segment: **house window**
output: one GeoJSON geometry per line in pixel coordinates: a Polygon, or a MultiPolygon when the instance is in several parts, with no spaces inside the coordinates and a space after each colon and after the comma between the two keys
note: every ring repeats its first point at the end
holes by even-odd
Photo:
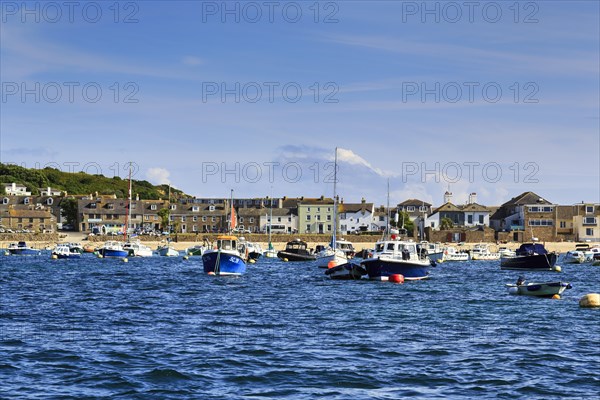
{"type": "Polygon", "coordinates": [[[186,216],[181,216],[181,222],[185,222],[186,220],[186,216]]]}
{"type": "Polygon", "coordinates": [[[292,218],[290,217],[288,217],[288,222],[291,222],[292,220],[292,218]]]}
{"type": "Polygon", "coordinates": [[[328,214],[327,217],[327,221],[331,221],[331,215],[328,214]]]}
{"type": "Polygon", "coordinates": [[[197,222],[198,218],[197,216],[193,216],[193,222],[197,222]]]}
{"type": "Polygon", "coordinates": [[[316,217],[317,221],[321,221],[321,215],[317,215],[316,217]]]}
{"type": "Polygon", "coordinates": [[[8,204],[9,203],[9,199],[5,197],[4,199],[3,197],[3,201],[2,201],[4,205],[8,204]]]}
{"type": "Polygon", "coordinates": [[[467,218],[467,222],[470,224],[474,223],[473,222],[473,215],[468,215],[467,218]]]}
{"type": "Polygon", "coordinates": [[[29,197],[25,197],[27,198],[24,198],[24,204],[29,204],[30,202],[30,201],[29,197]]]}
{"type": "Polygon", "coordinates": [[[202,222],[206,222],[207,218],[206,216],[202,216],[202,222]]]}
{"type": "Polygon", "coordinates": [[[420,206],[419,209],[420,212],[425,212],[427,211],[427,207],[425,206],[420,206]]]}
{"type": "Polygon", "coordinates": [[[244,217],[240,217],[239,220],[240,223],[243,223],[244,221],[244,217]]]}
{"type": "Polygon", "coordinates": [[[97,203],[90,203],[90,208],[97,208],[97,203]]]}
{"type": "Polygon", "coordinates": [[[47,205],[52,205],[54,200],[52,199],[54,198],[48,198],[46,202],[47,202],[47,205]]]}
{"type": "Polygon", "coordinates": [[[594,236],[594,229],[592,228],[586,228],[586,236],[594,236]]]}
{"type": "Polygon", "coordinates": [[[174,217],[173,216],[169,216],[169,221],[173,221],[174,219],[174,217]]]}
{"type": "Polygon", "coordinates": [[[215,207],[214,205],[210,205],[209,207],[209,211],[211,212],[215,211],[215,207]]]}
{"type": "Polygon", "coordinates": [[[277,220],[277,222],[281,222],[282,221],[281,217],[278,217],[277,220]]]}
{"type": "Polygon", "coordinates": [[[192,209],[193,212],[197,212],[199,211],[199,207],[197,206],[193,206],[192,209]]]}
{"type": "Polygon", "coordinates": [[[216,219],[213,215],[213,217],[211,217],[211,221],[214,222],[216,221],[216,219]]]}
{"type": "Polygon", "coordinates": [[[586,206],[586,213],[593,213],[594,211],[594,206],[586,206]]]}
{"type": "Polygon", "coordinates": [[[332,231],[332,228],[330,224],[327,225],[327,230],[330,231],[332,231]]]}
{"type": "Polygon", "coordinates": [[[529,222],[529,226],[553,226],[553,220],[543,219],[530,219],[529,222]]]}
{"type": "Polygon", "coordinates": [[[566,228],[566,221],[560,221],[560,228],[566,228]]]}
{"type": "Polygon", "coordinates": [[[171,210],[176,210],[176,205],[174,204],[172,205],[170,205],[169,208],[171,210]]]}
{"type": "Polygon", "coordinates": [[[584,220],[584,225],[595,225],[596,223],[596,218],[594,217],[585,217],[584,220]]]}
{"type": "Polygon", "coordinates": [[[307,207],[307,212],[310,212],[311,211],[310,207],[307,207]]]}
{"type": "Polygon", "coordinates": [[[151,206],[150,204],[150,208],[151,210],[155,210],[157,209],[157,205],[156,204],[152,204],[151,206]]]}
{"type": "Polygon", "coordinates": [[[113,203],[109,203],[108,205],[107,203],[107,209],[112,210],[114,209],[114,205],[113,203]]]}
{"type": "Polygon", "coordinates": [[[145,215],[144,218],[146,220],[150,220],[150,216],[149,215],[145,215]]]}
{"type": "Polygon", "coordinates": [[[196,225],[193,225],[192,230],[193,232],[197,232],[198,230],[196,225]]]}
{"type": "Polygon", "coordinates": [[[379,216],[379,221],[382,222],[385,220],[384,217],[385,216],[379,216]]]}
{"type": "Polygon", "coordinates": [[[406,209],[408,212],[413,212],[415,211],[415,207],[413,206],[407,206],[406,209]]]}
{"type": "Polygon", "coordinates": [[[311,227],[310,223],[309,225],[308,223],[306,226],[306,232],[309,233],[310,233],[311,227]]]}
{"type": "Polygon", "coordinates": [[[483,215],[479,215],[479,224],[484,224],[484,217],[483,215]]]}
{"type": "Polygon", "coordinates": [[[254,218],[250,217],[252,218],[249,218],[249,223],[254,223],[254,218]]]}
{"type": "Polygon", "coordinates": [[[311,221],[311,216],[309,215],[306,216],[306,221],[311,221]]]}
{"type": "Polygon", "coordinates": [[[320,207],[317,207],[317,212],[320,212],[320,207]]]}

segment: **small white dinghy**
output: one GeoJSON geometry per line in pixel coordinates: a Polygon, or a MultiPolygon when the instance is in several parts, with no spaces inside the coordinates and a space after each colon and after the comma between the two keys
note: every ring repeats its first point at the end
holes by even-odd
{"type": "Polygon", "coordinates": [[[519,284],[506,284],[509,294],[516,295],[526,295],[540,297],[552,297],[555,295],[561,295],[566,289],[570,289],[573,287],[567,282],[554,282],[538,283],[534,282],[530,283],[526,283],[523,281],[519,284]]]}

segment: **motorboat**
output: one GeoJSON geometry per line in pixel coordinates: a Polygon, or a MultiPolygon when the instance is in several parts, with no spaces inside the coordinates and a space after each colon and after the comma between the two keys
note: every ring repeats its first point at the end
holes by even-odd
{"type": "Polygon", "coordinates": [[[371,257],[362,261],[361,265],[365,267],[368,275],[370,279],[381,280],[389,280],[389,276],[397,274],[403,275],[405,280],[419,280],[428,278],[429,272],[429,268],[434,264],[424,252],[418,251],[416,243],[411,241],[405,241],[397,239],[394,234],[388,239],[384,239],[377,242],[373,253],[371,257]]]}
{"type": "Polygon", "coordinates": [[[221,235],[217,237],[215,248],[207,249],[202,256],[203,266],[204,272],[211,275],[241,275],[245,273],[246,269],[246,260],[239,250],[238,241],[237,237],[229,235],[221,235]]]}
{"type": "Polygon", "coordinates": [[[277,257],[283,260],[292,261],[315,261],[317,257],[315,253],[309,251],[307,247],[307,243],[299,239],[294,239],[286,244],[285,250],[280,251],[277,253],[277,257]]]}
{"type": "Polygon", "coordinates": [[[524,243],[517,250],[515,256],[501,258],[501,270],[508,270],[541,271],[559,271],[562,269],[558,266],[555,266],[557,258],[557,254],[553,252],[549,253],[542,244],[533,242],[534,243],[524,243]]]}
{"type": "Polygon", "coordinates": [[[329,268],[325,271],[325,275],[334,280],[355,280],[362,279],[363,276],[368,274],[365,268],[359,264],[350,262],[342,264],[329,268]]]}
{"type": "Polygon", "coordinates": [[[566,289],[570,289],[573,287],[567,282],[563,282],[559,281],[555,282],[537,283],[537,282],[517,284],[507,284],[506,286],[510,294],[517,295],[524,295],[542,297],[552,297],[555,295],[561,295],[566,289]]]}
{"type": "Polygon", "coordinates": [[[481,243],[474,245],[471,251],[471,260],[496,260],[500,259],[500,253],[496,252],[490,252],[488,244],[481,243]]]}
{"type": "Polygon", "coordinates": [[[11,243],[7,249],[10,255],[31,256],[40,255],[41,251],[37,249],[32,248],[27,245],[25,241],[20,241],[17,243],[11,243]]]}

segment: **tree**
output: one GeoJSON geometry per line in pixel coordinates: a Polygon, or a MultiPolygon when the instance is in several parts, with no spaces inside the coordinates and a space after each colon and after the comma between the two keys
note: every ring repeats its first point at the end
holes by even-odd
{"type": "Polygon", "coordinates": [[[166,208],[161,208],[157,213],[157,214],[161,219],[161,227],[163,231],[169,226],[169,222],[170,210],[166,208]]]}
{"type": "Polygon", "coordinates": [[[61,209],[61,215],[66,219],[68,224],[75,226],[77,225],[78,203],[76,199],[72,198],[67,198],[62,201],[60,205],[61,209]]]}
{"type": "Polygon", "coordinates": [[[440,229],[442,230],[446,230],[454,228],[453,227],[453,223],[451,219],[447,217],[443,217],[440,224],[440,229]]]}

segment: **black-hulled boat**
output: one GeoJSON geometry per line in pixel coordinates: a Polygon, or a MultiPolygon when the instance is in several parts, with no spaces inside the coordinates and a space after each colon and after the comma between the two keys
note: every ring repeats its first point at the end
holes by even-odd
{"type": "Polygon", "coordinates": [[[359,264],[349,262],[330,268],[325,271],[325,275],[329,276],[332,280],[357,280],[362,279],[363,276],[368,274],[367,273],[366,269],[359,264]]]}
{"type": "Polygon", "coordinates": [[[519,248],[514,256],[505,257],[501,258],[501,270],[515,270],[538,271],[560,271],[560,267],[556,266],[555,265],[557,258],[556,252],[549,253],[541,243],[524,243],[519,248]]]}
{"type": "Polygon", "coordinates": [[[280,251],[277,253],[277,257],[284,260],[291,261],[312,261],[316,260],[316,254],[311,252],[307,248],[307,243],[298,239],[296,239],[287,243],[285,250],[280,251]]]}

